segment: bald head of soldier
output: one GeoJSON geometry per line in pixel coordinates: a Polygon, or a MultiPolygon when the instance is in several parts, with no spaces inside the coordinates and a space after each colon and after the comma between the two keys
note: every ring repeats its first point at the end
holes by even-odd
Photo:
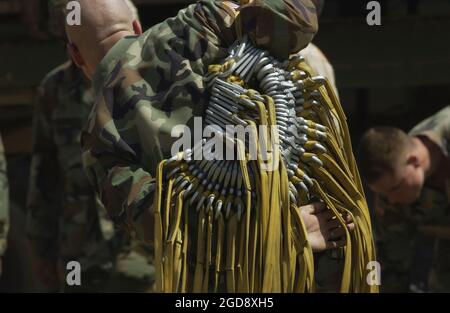
{"type": "Polygon", "coordinates": [[[142,33],[142,28],[138,20],[125,0],[78,0],[81,7],[81,25],[65,25],[67,36],[69,42],[67,46],[69,54],[76,65],[81,68],[88,78],[92,79],[98,65],[111,48],[121,39],[126,36],[133,35],[138,35],[142,33]]]}

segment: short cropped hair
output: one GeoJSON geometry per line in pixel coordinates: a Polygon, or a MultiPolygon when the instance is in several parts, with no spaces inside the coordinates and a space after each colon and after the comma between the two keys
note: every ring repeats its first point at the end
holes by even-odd
{"type": "Polygon", "coordinates": [[[370,129],[364,133],[360,143],[358,157],[359,155],[359,165],[362,177],[369,183],[375,182],[387,173],[395,173],[395,168],[404,152],[412,143],[412,139],[403,130],[393,127],[376,127],[370,129]]]}

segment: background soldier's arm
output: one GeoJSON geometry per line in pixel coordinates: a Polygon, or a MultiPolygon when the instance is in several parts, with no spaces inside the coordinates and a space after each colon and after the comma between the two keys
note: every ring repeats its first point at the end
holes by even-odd
{"type": "Polygon", "coordinates": [[[48,260],[50,262],[56,262],[57,245],[58,235],[58,223],[62,213],[61,192],[61,187],[57,154],[57,149],[53,137],[53,133],[51,125],[51,113],[55,103],[55,84],[50,80],[46,80],[39,89],[38,96],[33,121],[33,148],[29,182],[28,207],[27,234],[31,244],[33,254],[36,258],[48,260]]]}

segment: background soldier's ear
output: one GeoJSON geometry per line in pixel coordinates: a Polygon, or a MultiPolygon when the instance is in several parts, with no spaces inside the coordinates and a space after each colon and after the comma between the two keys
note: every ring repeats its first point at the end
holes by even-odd
{"type": "Polygon", "coordinates": [[[133,29],[136,35],[141,35],[143,31],[142,32],[142,27],[140,22],[138,20],[134,20],[133,23],[133,29]]]}
{"type": "Polygon", "coordinates": [[[416,168],[420,166],[420,163],[418,158],[415,154],[411,154],[410,156],[409,154],[407,161],[407,165],[411,165],[415,167],[413,168],[416,168]]]}
{"type": "Polygon", "coordinates": [[[74,44],[68,43],[67,42],[66,47],[68,52],[73,62],[80,68],[82,68],[85,64],[84,60],[81,54],[78,49],[74,44]]]}

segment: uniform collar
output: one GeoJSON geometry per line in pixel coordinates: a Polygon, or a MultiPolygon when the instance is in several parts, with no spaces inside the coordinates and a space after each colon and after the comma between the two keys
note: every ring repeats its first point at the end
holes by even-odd
{"type": "Polygon", "coordinates": [[[126,57],[126,52],[128,48],[139,36],[126,36],[119,40],[108,52],[97,67],[92,80],[92,85],[94,89],[95,94],[98,95],[102,90],[104,86],[106,80],[111,72],[118,63],[126,57]]]}

